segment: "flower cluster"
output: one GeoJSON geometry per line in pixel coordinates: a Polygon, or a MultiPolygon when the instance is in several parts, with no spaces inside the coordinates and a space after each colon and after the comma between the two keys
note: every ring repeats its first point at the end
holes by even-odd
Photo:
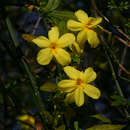
{"type": "Polygon", "coordinates": [[[85,70],[85,72],[81,72],[75,69],[74,67],[68,66],[71,62],[71,55],[64,49],[73,45],[74,45],[77,51],[80,52],[80,48],[87,40],[90,45],[93,49],[99,45],[99,41],[98,36],[95,30],[97,27],[100,22],[101,24],[102,18],[98,18],[88,17],[88,16],[84,11],[80,10],[79,10],[75,12],[75,16],[76,16],[78,21],[72,20],[68,20],[67,24],[67,28],[72,31],[79,31],[79,32],[76,39],[74,33],[66,33],[61,36],[60,36],[59,32],[58,27],[52,27],[50,31],[48,33],[48,38],[44,37],[45,36],[40,36],[32,40],[38,47],[43,48],[38,52],[37,59],[38,63],[42,65],[48,65],[51,61],[52,59],[56,59],[57,62],[63,66],[65,66],[64,69],[65,73],[69,76],[70,80],[63,80],[58,83],[60,90],[66,93],[67,93],[65,101],[69,103],[76,101],[75,102],[77,106],[82,106],[84,103],[84,93],[90,97],[94,99],[98,99],[100,97],[100,93],[99,89],[89,84],[91,82],[96,79],[96,74],[92,68],[90,67],[85,70]]]}

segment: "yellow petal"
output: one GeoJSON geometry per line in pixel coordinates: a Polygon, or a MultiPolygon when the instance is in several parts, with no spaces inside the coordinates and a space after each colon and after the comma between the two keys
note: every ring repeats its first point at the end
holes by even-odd
{"type": "Polygon", "coordinates": [[[73,43],[73,44],[75,48],[78,53],[81,53],[81,50],[78,43],[76,42],[73,43]]]}
{"type": "Polygon", "coordinates": [[[82,30],[82,26],[84,26],[79,22],[73,20],[69,20],[67,23],[67,28],[72,31],[81,31],[82,30]]]}
{"type": "Polygon", "coordinates": [[[92,30],[88,29],[87,29],[86,33],[87,31],[87,36],[88,42],[92,48],[95,48],[99,45],[100,41],[99,40],[96,32],[92,30]]]}
{"type": "Polygon", "coordinates": [[[102,18],[100,17],[97,18],[89,17],[87,23],[89,24],[88,27],[90,28],[94,27],[100,23],[102,22],[102,18]]]}
{"type": "Polygon", "coordinates": [[[64,70],[67,75],[72,79],[76,79],[80,77],[79,76],[81,75],[81,72],[76,69],[75,68],[70,66],[66,66],[65,68],[64,66],[64,70]]]}
{"type": "Polygon", "coordinates": [[[96,72],[92,69],[94,68],[90,67],[86,69],[84,73],[85,78],[85,82],[88,83],[89,83],[95,80],[96,78],[96,72]]]}
{"type": "Polygon", "coordinates": [[[83,89],[84,92],[90,97],[94,99],[98,99],[99,98],[101,94],[99,89],[89,84],[86,84],[83,89]]]}
{"type": "Polygon", "coordinates": [[[82,30],[84,31],[80,31],[77,36],[77,40],[79,44],[83,45],[86,41],[87,39],[87,35],[86,31],[82,30]]]}
{"type": "Polygon", "coordinates": [[[54,26],[56,27],[52,27],[50,31],[48,33],[49,40],[52,42],[56,42],[58,40],[59,36],[59,32],[58,27],[54,26]]]}
{"type": "Polygon", "coordinates": [[[56,52],[55,54],[54,52],[54,55],[58,63],[64,66],[65,65],[69,64],[71,62],[71,58],[69,53],[63,49],[62,48],[58,48],[56,52]]]}
{"type": "Polygon", "coordinates": [[[73,103],[75,101],[74,96],[74,92],[70,92],[72,93],[68,93],[66,96],[65,101],[67,103],[73,103]]]}
{"type": "Polygon", "coordinates": [[[75,39],[75,38],[74,34],[70,33],[65,33],[67,34],[62,35],[58,41],[57,43],[59,46],[59,47],[63,48],[68,46],[74,43],[75,39]]]}
{"type": "Polygon", "coordinates": [[[60,91],[61,90],[64,92],[69,92],[73,91],[76,87],[76,81],[74,80],[63,80],[59,82],[58,85],[60,87],[60,91]]]}
{"type": "Polygon", "coordinates": [[[38,36],[38,37],[32,40],[35,44],[41,48],[48,47],[50,43],[48,39],[46,37],[42,36],[38,36]]]}
{"type": "Polygon", "coordinates": [[[78,107],[82,106],[84,103],[84,94],[82,88],[78,88],[75,90],[74,99],[75,97],[75,102],[78,107]]]}
{"type": "Polygon", "coordinates": [[[52,52],[51,54],[51,49],[49,48],[45,48],[47,49],[42,49],[38,52],[37,59],[38,63],[42,65],[46,65],[49,64],[53,57],[52,52]]]}
{"type": "Polygon", "coordinates": [[[80,22],[84,23],[88,20],[88,16],[87,13],[82,10],[79,10],[75,12],[76,17],[77,17],[80,22]]]}
{"type": "Polygon", "coordinates": [[[18,116],[17,119],[22,121],[26,121],[28,119],[28,115],[20,115],[22,116],[18,116]]]}

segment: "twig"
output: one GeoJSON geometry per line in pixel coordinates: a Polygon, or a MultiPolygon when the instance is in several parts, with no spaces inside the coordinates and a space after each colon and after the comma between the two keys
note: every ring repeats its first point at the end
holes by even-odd
{"type": "Polygon", "coordinates": [[[119,37],[120,36],[114,35],[116,39],[117,39],[121,42],[128,47],[130,47],[130,42],[128,42],[119,37]]]}
{"type": "Polygon", "coordinates": [[[35,34],[36,30],[38,27],[42,18],[40,15],[33,29],[32,34],[33,36],[35,34]]]}
{"type": "Polygon", "coordinates": [[[124,77],[120,76],[120,78],[129,82],[130,82],[130,79],[128,79],[124,77]]]}
{"type": "Polygon", "coordinates": [[[126,74],[130,74],[130,72],[121,64],[120,63],[116,56],[112,50],[107,43],[105,45],[107,49],[111,55],[114,60],[115,63],[119,65],[119,66],[126,74]]]}
{"type": "Polygon", "coordinates": [[[115,26],[118,31],[123,35],[130,41],[130,37],[119,28],[120,27],[115,26]]]}
{"type": "MultiPolygon", "coordinates": [[[[121,61],[120,63],[123,65],[125,60],[125,58],[127,51],[127,46],[125,46],[122,54],[121,61]]],[[[118,76],[120,76],[122,71],[122,69],[120,67],[118,70],[118,76]]]]}
{"type": "MultiPolygon", "coordinates": [[[[130,42],[126,41],[118,36],[114,34],[114,37],[125,45],[125,46],[130,47],[130,42]]],[[[103,29],[104,32],[109,34],[111,33],[113,33],[108,30],[104,28],[103,29]]]]}

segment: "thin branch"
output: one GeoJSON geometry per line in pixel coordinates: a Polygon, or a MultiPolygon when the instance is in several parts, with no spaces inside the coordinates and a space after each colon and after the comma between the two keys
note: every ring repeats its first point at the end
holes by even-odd
{"type": "MultiPolygon", "coordinates": [[[[125,46],[123,50],[123,52],[121,57],[121,61],[120,62],[122,66],[124,63],[127,51],[127,48],[129,47],[125,46]]],[[[118,76],[120,76],[122,71],[121,66],[118,70],[118,76]]]]}
{"type": "MultiPolygon", "coordinates": [[[[130,47],[130,42],[126,41],[118,36],[114,34],[114,37],[126,46],[129,47],[130,47]]],[[[103,27],[103,31],[108,34],[113,33],[108,30],[104,28],[103,27]]]]}
{"type": "Polygon", "coordinates": [[[123,35],[130,41],[130,37],[119,28],[120,27],[115,26],[118,31],[123,35]]]}
{"type": "Polygon", "coordinates": [[[130,42],[128,42],[119,37],[120,36],[114,35],[116,39],[117,39],[126,46],[129,47],[130,47],[130,42]]]}
{"type": "Polygon", "coordinates": [[[33,29],[32,34],[33,36],[35,34],[36,30],[38,27],[42,18],[40,15],[33,29]]]}
{"type": "MultiPolygon", "coordinates": [[[[101,39],[104,44],[103,45],[104,50],[109,63],[112,73],[112,75],[116,85],[116,88],[118,92],[121,97],[125,97],[124,96],[119,83],[117,77],[117,76],[114,69],[111,59],[107,51],[108,51],[105,45],[106,45],[106,42],[103,36],[100,36],[101,39]]],[[[124,108],[124,111],[126,115],[127,119],[129,119],[130,117],[130,116],[127,110],[124,108]]]]}

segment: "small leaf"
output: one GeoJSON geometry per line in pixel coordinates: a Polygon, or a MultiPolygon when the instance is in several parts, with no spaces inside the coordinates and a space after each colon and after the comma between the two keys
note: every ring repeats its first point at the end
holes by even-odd
{"type": "Polygon", "coordinates": [[[114,101],[112,101],[111,105],[114,106],[118,106],[127,104],[127,102],[125,98],[118,95],[113,95],[112,98],[114,101]]]}
{"type": "Polygon", "coordinates": [[[86,129],[87,130],[120,130],[124,127],[126,126],[124,125],[116,125],[108,124],[104,124],[102,125],[96,125],[90,128],[86,129]]]}
{"type": "Polygon", "coordinates": [[[57,92],[56,91],[58,87],[56,84],[57,83],[51,82],[47,82],[43,84],[40,88],[41,91],[53,92],[57,92]]]}
{"type": "Polygon", "coordinates": [[[100,114],[98,114],[90,116],[93,117],[102,121],[103,122],[107,123],[111,123],[111,120],[100,114]]]}
{"type": "Polygon", "coordinates": [[[72,19],[76,19],[75,14],[74,16],[74,12],[68,11],[55,11],[48,14],[54,17],[67,18],[72,19]]]}
{"type": "Polygon", "coordinates": [[[54,130],[65,130],[65,125],[62,125],[57,128],[54,130]]]}
{"type": "Polygon", "coordinates": [[[75,120],[74,125],[75,130],[81,130],[78,125],[78,121],[76,121],[75,120]]]}
{"type": "Polygon", "coordinates": [[[45,10],[48,11],[55,10],[59,5],[61,1],[62,0],[49,0],[47,6],[46,4],[45,10]]]}
{"type": "Polygon", "coordinates": [[[32,42],[32,40],[36,37],[34,35],[28,34],[22,34],[22,38],[28,42],[32,42]]]}

